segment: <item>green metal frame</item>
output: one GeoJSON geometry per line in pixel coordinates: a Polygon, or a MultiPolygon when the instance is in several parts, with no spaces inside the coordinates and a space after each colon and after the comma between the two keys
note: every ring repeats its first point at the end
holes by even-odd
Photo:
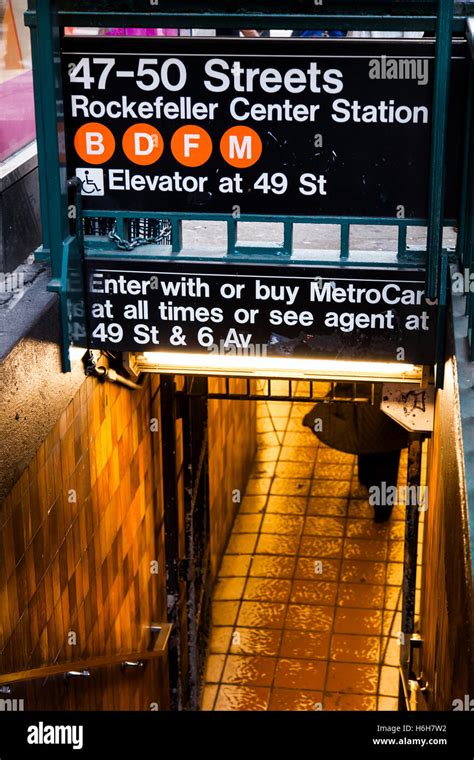
{"type": "MultiPolygon", "coordinates": [[[[464,203],[461,215],[458,245],[458,259],[462,271],[474,275],[474,184],[473,179],[474,157],[474,127],[473,123],[474,113],[474,19],[469,19],[467,31],[467,36],[471,49],[471,57],[469,77],[469,89],[466,122],[465,159],[464,157],[465,173],[462,196],[464,203]]],[[[466,293],[466,311],[468,319],[469,358],[474,363],[474,291],[466,293]]],[[[474,281],[471,287],[474,288],[474,281]]]]}
{"type": "MultiPolygon", "coordinates": [[[[63,26],[124,27],[168,27],[287,29],[321,28],[330,29],[417,30],[436,33],[436,53],[428,219],[403,220],[363,217],[303,217],[242,215],[238,220],[229,215],[209,214],[173,214],[161,212],[84,212],[83,216],[115,217],[119,234],[128,218],[170,218],[172,227],[172,246],[146,250],[147,257],[163,258],[178,255],[183,249],[182,220],[195,218],[224,221],[227,225],[227,258],[251,256],[252,261],[291,260],[293,253],[293,225],[297,223],[336,224],[340,229],[340,250],[337,259],[341,266],[358,266],[357,257],[350,258],[349,241],[351,225],[374,224],[398,227],[398,261],[401,267],[426,265],[426,291],[429,298],[445,298],[447,285],[445,259],[447,254],[442,245],[443,227],[459,222],[458,254],[466,267],[474,264],[474,199],[471,170],[474,152],[471,124],[473,75],[469,80],[468,107],[465,141],[465,162],[459,220],[445,220],[444,215],[444,176],[448,91],[453,33],[469,36],[468,18],[474,11],[474,3],[451,0],[403,0],[389,2],[349,0],[326,0],[320,7],[311,0],[278,0],[278,12],[270,9],[268,0],[243,0],[238,4],[229,0],[196,1],[186,0],[160,0],[159,6],[150,6],[149,0],[30,0],[24,20],[31,30],[32,40],[43,234],[43,246],[37,255],[51,258],[52,276],[51,289],[57,291],[62,299],[63,369],[69,369],[68,304],[69,279],[77,272],[77,257],[69,254],[83,243],[70,231],[67,198],[67,178],[60,162],[58,132],[62,110],[59,44],[63,26]],[[279,245],[268,246],[238,242],[238,223],[249,221],[283,223],[283,242],[279,245]],[[428,225],[427,252],[406,250],[407,227],[428,225]]],[[[86,238],[86,251],[101,256],[118,255],[107,240],[86,238]]],[[[377,252],[367,265],[387,265],[387,257],[377,252]]],[[[471,332],[474,321],[474,300],[473,296],[469,301],[471,332]]],[[[439,345],[438,355],[441,363],[443,346],[439,345]]],[[[318,263],[316,250],[311,263],[318,263]]],[[[76,230],[83,228],[79,217],[76,230]]]]}
{"type": "MultiPolygon", "coordinates": [[[[146,250],[146,259],[163,259],[163,255],[178,254],[183,251],[182,222],[186,220],[203,220],[224,222],[227,226],[227,236],[226,257],[245,255],[251,255],[253,261],[258,257],[279,257],[279,263],[286,258],[290,260],[294,253],[293,238],[293,228],[295,224],[321,224],[338,226],[340,230],[340,245],[339,256],[335,251],[335,261],[340,260],[348,265],[360,265],[356,258],[350,259],[349,243],[351,226],[370,225],[398,227],[398,238],[397,255],[400,260],[400,265],[406,266],[411,262],[413,266],[426,265],[426,249],[407,248],[407,228],[426,225],[426,219],[398,219],[379,217],[304,216],[241,214],[237,220],[230,214],[193,213],[147,212],[83,211],[83,217],[95,218],[99,216],[103,218],[112,218],[117,221],[117,232],[122,238],[126,221],[130,219],[170,219],[173,233],[171,246],[162,246],[146,250]],[[237,224],[246,222],[281,223],[284,229],[282,242],[264,245],[251,242],[239,242],[237,235],[237,224]]],[[[86,254],[111,256],[111,242],[106,238],[87,237],[86,254]]],[[[380,266],[381,262],[374,251],[373,261],[368,261],[365,266],[380,266]]],[[[312,255],[312,263],[320,263],[312,255]]]]}

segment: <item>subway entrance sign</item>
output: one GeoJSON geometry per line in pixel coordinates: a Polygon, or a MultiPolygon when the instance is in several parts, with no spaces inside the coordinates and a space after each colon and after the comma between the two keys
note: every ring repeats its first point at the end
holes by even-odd
{"type": "MultiPolygon", "coordinates": [[[[62,51],[65,134],[68,176],[78,176],[83,182],[83,203],[85,210],[150,211],[185,213],[372,217],[422,219],[427,217],[434,69],[434,42],[429,40],[242,40],[135,38],[63,38],[62,51]]],[[[466,43],[454,42],[449,107],[445,218],[456,218],[459,206],[465,78],[466,43]]]]}
{"type": "Polygon", "coordinates": [[[434,362],[437,307],[424,297],[424,274],[421,270],[371,269],[344,270],[334,267],[315,268],[303,265],[287,265],[152,261],[135,257],[131,260],[87,258],[87,303],[91,348],[116,351],[173,353],[178,367],[181,354],[201,355],[202,367],[212,357],[253,357],[258,362],[264,359],[280,360],[282,369],[289,359],[304,360],[376,361],[394,363],[430,364],[434,362]]]}

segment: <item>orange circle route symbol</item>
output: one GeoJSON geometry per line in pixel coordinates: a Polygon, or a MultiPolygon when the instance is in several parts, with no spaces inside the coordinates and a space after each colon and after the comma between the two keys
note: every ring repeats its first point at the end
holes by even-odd
{"type": "Polygon", "coordinates": [[[138,123],[128,128],[124,134],[122,144],[125,155],[133,163],[143,166],[147,166],[156,163],[162,156],[164,149],[164,142],[161,133],[154,127],[146,123],[138,123]]]}
{"type": "Polygon", "coordinates": [[[171,150],[174,157],[180,164],[189,167],[199,167],[206,163],[209,159],[213,150],[213,146],[211,138],[207,131],[200,127],[195,125],[185,125],[177,130],[174,134],[171,141],[171,150]]]}
{"type": "Polygon", "coordinates": [[[243,126],[234,126],[226,131],[221,139],[220,146],[221,153],[226,162],[233,167],[238,168],[247,168],[252,166],[260,159],[263,149],[262,140],[255,130],[249,127],[243,126]]]}
{"type": "Polygon", "coordinates": [[[90,122],[80,127],[75,135],[74,142],[75,149],[78,155],[84,162],[94,165],[98,165],[106,163],[114,154],[116,145],[114,135],[108,127],[96,122],[90,122]]]}

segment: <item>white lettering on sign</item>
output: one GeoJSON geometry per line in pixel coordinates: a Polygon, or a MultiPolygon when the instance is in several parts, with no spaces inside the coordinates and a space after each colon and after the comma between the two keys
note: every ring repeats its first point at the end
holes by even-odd
{"type": "Polygon", "coordinates": [[[195,150],[200,148],[200,142],[201,135],[196,133],[195,134],[185,133],[184,136],[184,154],[188,159],[191,154],[191,150],[195,150]]]}
{"type": "MultiPolygon", "coordinates": [[[[336,346],[354,346],[348,341],[352,333],[375,333],[370,342],[375,358],[396,360],[402,334],[410,345],[410,336],[418,332],[425,336],[423,341],[415,337],[409,352],[413,358],[425,350],[426,339],[432,338],[435,310],[425,306],[422,280],[403,279],[396,281],[374,278],[353,281],[325,269],[324,277],[309,276],[307,266],[300,272],[293,266],[291,274],[278,267],[279,274],[266,274],[256,278],[251,266],[239,265],[234,274],[203,271],[195,264],[195,272],[183,274],[178,271],[158,271],[149,266],[146,270],[90,269],[88,283],[92,345],[130,351],[159,346],[161,350],[201,351],[210,350],[225,355],[229,347],[253,350],[256,354],[286,357],[294,354],[303,357],[324,354],[327,359],[336,346]]],[[[429,360],[432,349],[428,346],[426,355],[429,360]]]]}
{"type": "MultiPolygon", "coordinates": [[[[239,45],[229,42],[193,45],[177,40],[148,43],[110,38],[100,46],[95,41],[69,39],[62,49],[66,162],[70,177],[76,166],[82,171],[84,210],[130,209],[145,213],[159,207],[163,213],[228,214],[241,221],[250,216],[341,216],[364,217],[369,207],[376,216],[406,220],[422,218],[426,211],[426,176],[429,165],[429,141],[432,101],[431,85],[435,47],[429,43],[390,42],[391,59],[381,55],[386,42],[362,43],[346,40],[343,45],[327,41],[321,46],[286,40],[274,46],[263,41],[239,45]],[[101,167],[101,181],[86,173],[89,167],[101,167]],[[99,47],[108,57],[98,58],[99,47]]],[[[453,46],[453,103],[462,101],[461,57],[453,46]]],[[[445,214],[457,204],[459,170],[450,172],[445,214]]],[[[461,134],[462,108],[455,106],[449,114],[451,132],[461,134]]],[[[453,163],[458,153],[452,149],[448,163],[453,163]]]]}
{"type": "Polygon", "coordinates": [[[104,141],[102,133],[98,132],[86,132],[85,137],[87,154],[91,156],[96,156],[101,155],[105,152],[104,141]]]}
{"type": "Polygon", "coordinates": [[[322,93],[337,94],[343,90],[343,73],[337,69],[331,69],[323,70],[316,61],[312,61],[307,69],[291,69],[284,74],[273,68],[264,69],[244,66],[237,60],[231,63],[222,58],[214,58],[207,61],[205,65],[205,73],[209,78],[203,81],[205,86],[209,91],[219,93],[232,89],[237,92],[244,92],[251,93],[259,89],[267,93],[276,93],[282,90],[292,93],[300,93],[308,90],[313,93],[322,93]]]}
{"type": "Polygon", "coordinates": [[[145,190],[165,192],[182,192],[191,193],[204,191],[208,180],[208,176],[201,176],[197,177],[189,175],[183,175],[179,172],[175,172],[171,175],[150,175],[132,174],[130,170],[112,169],[108,171],[109,190],[128,190],[141,191],[145,190]]]}
{"type": "Polygon", "coordinates": [[[252,140],[250,136],[244,136],[240,143],[237,135],[231,135],[229,139],[229,154],[232,159],[236,157],[240,159],[245,158],[245,157],[251,159],[252,157],[252,140]]]}
{"type": "Polygon", "coordinates": [[[155,146],[155,142],[152,136],[146,133],[135,132],[134,137],[134,143],[135,153],[137,156],[141,155],[145,156],[151,154],[153,151],[155,146]],[[145,142],[145,145],[142,143],[145,142]]]}
{"type": "Polygon", "coordinates": [[[342,286],[337,286],[331,281],[322,282],[311,282],[310,291],[310,298],[311,302],[347,303],[361,303],[376,304],[381,302],[391,305],[401,304],[406,305],[419,305],[423,303],[424,290],[409,288],[403,289],[396,283],[388,283],[380,290],[376,288],[357,287],[352,283],[342,286]]]}
{"type": "Polygon", "coordinates": [[[383,123],[390,124],[394,123],[405,124],[410,123],[419,124],[417,123],[427,124],[429,120],[429,112],[427,106],[416,106],[396,105],[394,100],[385,101],[381,100],[377,105],[369,104],[364,106],[360,104],[358,100],[351,101],[340,98],[333,101],[333,108],[332,119],[339,123],[345,123],[351,121],[358,123],[383,123]]]}

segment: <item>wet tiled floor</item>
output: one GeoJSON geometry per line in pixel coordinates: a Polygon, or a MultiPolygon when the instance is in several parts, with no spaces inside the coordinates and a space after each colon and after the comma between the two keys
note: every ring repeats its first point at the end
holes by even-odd
{"type": "MultiPolygon", "coordinates": [[[[224,556],[214,594],[213,620],[202,705],[203,710],[396,710],[398,705],[398,669],[404,524],[404,506],[395,506],[390,522],[375,525],[366,490],[357,483],[357,457],[327,448],[301,422],[311,405],[281,402],[258,402],[258,448],[254,468],[224,556]]],[[[406,484],[406,452],[402,452],[399,485],[406,484]]]]}

